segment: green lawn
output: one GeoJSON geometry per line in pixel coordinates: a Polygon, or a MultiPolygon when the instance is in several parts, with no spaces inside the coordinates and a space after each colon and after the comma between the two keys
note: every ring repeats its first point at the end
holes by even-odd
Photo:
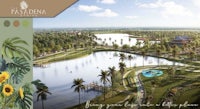
{"type": "Polygon", "coordinates": [[[176,98],[178,99],[174,102],[178,104],[183,104],[187,101],[189,101],[189,104],[194,103],[199,103],[200,106],[200,94],[199,94],[200,92],[200,88],[192,88],[194,89],[187,90],[181,93],[179,97],[176,98]]]}
{"type": "MultiPolygon", "coordinates": [[[[153,97],[151,104],[159,104],[162,99],[165,98],[170,89],[172,88],[181,86],[198,82],[197,80],[196,82],[199,73],[194,73],[196,72],[178,70],[175,74],[178,75],[183,75],[186,77],[183,79],[170,79],[168,73],[167,75],[167,70],[165,70],[163,69],[164,74],[162,76],[151,78],[147,78],[141,75],[141,78],[144,84],[145,90],[147,94],[147,96],[150,95],[154,96],[153,97]],[[157,81],[156,84],[154,91],[152,93],[152,87],[153,87],[151,82],[152,80],[156,80],[157,81]]],[[[115,95],[111,97],[112,93],[111,91],[108,91],[107,95],[106,93],[106,97],[107,97],[105,101],[103,99],[103,95],[100,96],[96,98],[91,101],[92,103],[101,104],[105,104],[103,105],[116,103],[122,101],[129,95],[132,96],[129,98],[136,96],[133,94],[137,92],[137,88],[133,86],[135,85],[133,81],[132,86],[133,87],[129,87],[127,81],[126,84],[127,88],[128,86],[128,90],[124,90],[126,89],[121,85],[120,86],[119,82],[121,78],[121,74],[118,72],[117,71],[116,80],[117,81],[119,81],[114,85],[116,85],[118,92],[119,93],[114,93],[115,95]]],[[[197,103],[197,101],[200,101],[200,97],[199,92],[200,92],[200,88],[194,88],[196,89],[189,90],[183,91],[185,92],[180,92],[181,94],[180,96],[176,96],[175,95],[174,100],[177,100],[173,102],[179,104],[184,102],[185,101],[189,101],[189,103],[197,103]]],[[[134,77],[136,69],[137,70],[139,70],[148,67],[137,67],[128,74],[127,77],[134,77]]],[[[84,103],[80,106],[75,106],[69,109],[84,109],[84,107],[86,103],[84,103]]],[[[142,107],[142,109],[154,109],[157,107],[142,107]]],[[[88,109],[98,109],[98,107],[92,107],[88,109]]],[[[117,109],[120,107],[116,107],[112,109],[117,109]]],[[[126,69],[127,71],[131,69],[126,69]]],[[[181,69],[185,69],[184,68],[181,68],[181,69]]],[[[185,68],[186,69],[188,69],[189,68],[185,68]]]]}
{"type": "MultiPolygon", "coordinates": [[[[136,87],[130,87],[126,84],[128,88],[128,90],[125,89],[123,85],[120,85],[121,77],[121,75],[117,70],[116,74],[114,82],[115,80],[115,87],[114,85],[116,91],[114,91],[114,94],[111,90],[107,91],[106,95],[106,99],[104,102],[103,98],[103,94],[100,96],[91,100],[92,103],[103,104],[114,104],[121,101],[125,100],[126,97],[130,95],[131,98],[134,95],[132,94],[137,92],[136,88],[137,89],[136,87]],[[115,95],[112,95],[113,94],[115,95]]],[[[82,106],[78,105],[67,109],[84,109],[84,105],[87,103],[83,103],[82,106]]],[[[134,71],[130,71],[132,72],[128,75],[130,76],[133,76],[134,75],[134,71]]],[[[90,107],[92,108],[88,108],[91,109],[98,109],[98,107],[90,107]]],[[[126,69],[126,71],[128,71],[131,69],[126,69]]],[[[116,108],[118,109],[117,106],[116,108]]]]}
{"type": "MultiPolygon", "coordinates": [[[[189,71],[180,71],[180,70],[176,72],[176,75],[183,75],[186,77],[183,79],[171,79],[169,78],[166,70],[163,70],[164,74],[162,76],[151,78],[147,78],[143,76],[141,76],[142,80],[144,84],[145,90],[147,94],[147,96],[150,95],[154,96],[153,97],[151,104],[157,104],[161,102],[162,98],[165,98],[170,89],[174,87],[177,87],[186,85],[191,84],[197,80],[198,79],[194,79],[197,77],[198,73],[196,73],[189,71]],[[151,82],[152,80],[156,80],[157,81],[156,84],[157,84],[153,92],[152,91],[153,84],[152,86],[151,82]]],[[[180,93],[184,95],[182,96],[177,96],[179,97],[174,99],[177,99],[176,103],[183,103],[185,101],[194,102],[198,100],[199,100],[200,97],[198,96],[197,96],[200,91],[200,88],[196,88],[198,89],[190,90],[186,91],[182,93],[182,92],[180,93]]],[[[155,107],[150,107],[152,108],[147,108],[150,109],[155,109],[155,107]]]]}
{"type": "Polygon", "coordinates": [[[89,50],[76,50],[78,51],[63,52],[53,55],[48,56],[41,58],[35,60],[34,63],[42,63],[42,64],[46,63],[59,61],[63,60],[67,60],[76,58],[84,56],[91,54],[91,51],[89,50]]]}

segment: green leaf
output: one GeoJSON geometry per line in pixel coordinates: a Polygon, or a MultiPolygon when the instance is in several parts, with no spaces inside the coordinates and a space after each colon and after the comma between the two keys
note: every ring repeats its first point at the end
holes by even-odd
{"type": "Polygon", "coordinates": [[[13,79],[13,83],[14,83],[18,84],[24,77],[24,75],[30,71],[30,66],[26,59],[24,58],[14,57],[13,59],[12,57],[12,62],[10,63],[8,63],[8,71],[11,72],[11,78],[13,79]]]}
{"type": "Polygon", "coordinates": [[[30,60],[31,59],[30,56],[31,55],[29,51],[23,46],[27,46],[28,44],[27,42],[23,40],[18,37],[13,37],[15,38],[9,38],[4,41],[2,45],[2,49],[1,49],[2,51],[2,55],[7,57],[10,58],[18,56],[23,57],[30,60]]]}
{"type": "Polygon", "coordinates": [[[7,67],[6,62],[4,59],[0,58],[0,72],[5,71],[7,67]]]}

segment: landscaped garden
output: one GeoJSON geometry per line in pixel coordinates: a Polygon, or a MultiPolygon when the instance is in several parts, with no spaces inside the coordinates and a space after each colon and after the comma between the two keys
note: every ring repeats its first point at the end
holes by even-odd
{"type": "MultiPolygon", "coordinates": [[[[141,107],[143,109],[149,108],[154,109],[159,107],[167,103],[173,103],[174,105],[178,105],[186,103],[194,105],[199,104],[200,78],[198,65],[200,65],[199,60],[200,54],[199,56],[200,39],[197,34],[198,33],[187,31],[178,31],[174,32],[170,31],[147,31],[149,32],[141,31],[120,31],[123,33],[129,33],[132,37],[128,38],[128,40],[122,39],[117,40],[113,37],[108,37],[104,39],[97,37],[92,33],[99,33],[94,31],[83,31],[71,33],[69,32],[60,32],[56,31],[48,34],[48,31],[43,33],[41,32],[35,33],[34,48],[34,54],[35,58],[34,63],[37,66],[42,66],[45,64],[49,64],[52,68],[47,68],[45,72],[49,72],[48,76],[52,75],[51,72],[54,65],[55,67],[55,75],[57,75],[57,71],[62,72],[62,77],[70,75],[75,78],[68,78],[70,90],[74,89],[74,95],[76,95],[76,106],[72,106],[71,109],[76,109],[85,108],[88,106],[92,109],[96,109],[100,106],[104,107],[109,106],[114,109],[131,108],[131,106],[137,108],[141,107]],[[100,94],[94,95],[92,99],[85,100],[85,91],[88,91],[88,85],[92,86],[92,90],[100,91],[100,94]],[[189,42],[184,42],[179,45],[174,42],[179,34],[190,35],[190,39],[184,40],[189,42]],[[141,72],[145,70],[150,70],[146,74],[146,78],[141,72]],[[78,65],[72,60],[83,62],[78,65]],[[89,70],[89,73],[83,71],[82,67],[89,70]],[[86,78],[81,74],[90,75],[91,77],[86,78]],[[76,79],[75,77],[75,72],[83,72],[78,74],[76,79]],[[61,66],[65,66],[65,70],[61,70],[61,66]],[[134,41],[135,45],[131,46],[129,45],[134,41]],[[45,39],[51,41],[43,43],[45,39]],[[95,71],[99,73],[94,75],[95,71]],[[148,105],[153,104],[152,106],[148,107],[148,105]],[[99,44],[95,42],[99,40],[99,44]],[[58,70],[56,66],[60,66],[58,70]],[[90,106],[87,104],[95,104],[90,106]],[[50,36],[49,39],[45,36],[50,36]]],[[[39,78],[43,78],[45,77],[37,72],[39,78]]],[[[47,77],[44,81],[49,81],[47,77]]],[[[61,81],[66,79],[60,78],[61,81]]],[[[116,29],[114,33],[118,33],[116,29]]],[[[58,96],[53,94],[50,96],[58,96]]],[[[47,104],[51,104],[49,100],[47,104]]],[[[175,106],[171,106],[172,108],[176,108],[175,106]]]]}
{"type": "MultiPolygon", "coordinates": [[[[167,69],[166,68],[169,66],[165,66],[165,69],[161,69],[164,73],[164,75],[157,77],[148,78],[143,76],[141,76],[144,84],[144,87],[146,91],[146,97],[145,101],[146,103],[157,104],[162,105],[164,101],[165,102],[170,102],[178,105],[183,104],[186,102],[188,102],[188,104],[198,104],[199,94],[198,94],[200,90],[199,83],[199,72],[195,73],[191,70],[192,71],[187,71],[185,70],[189,68],[188,67],[186,68],[176,66],[175,68],[173,67],[172,66],[167,69]],[[176,68],[180,69],[181,70],[176,70],[176,68]]],[[[176,107],[170,106],[175,109],[178,107],[176,107]]],[[[153,107],[150,107],[153,109],[157,106],[153,107]]]]}

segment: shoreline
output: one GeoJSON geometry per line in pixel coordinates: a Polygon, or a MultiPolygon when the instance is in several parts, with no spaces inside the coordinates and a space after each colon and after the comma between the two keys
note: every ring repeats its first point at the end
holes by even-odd
{"type": "MultiPolygon", "coordinates": [[[[110,48],[98,48],[91,50],[85,49],[87,50],[79,50],[73,52],[75,53],[69,54],[66,55],[67,52],[63,52],[58,54],[52,55],[51,53],[50,56],[42,57],[42,59],[40,59],[34,60],[33,65],[36,67],[42,67],[44,65],[49,64],[53,62],[57,62],[67,60],[75,59],[84,57],[96,52],[111,51],[116,51],[126,53],[134,54],[138,55],[142,55],[141,53],[133,51],[128,51],[116,49],[110,48]],[[60,56],[56,57],[56,55],[61,55],[62,53],[66,54],[64,56],[60,56]]],[[[179,60],[171,58],[164,57],[160,57],[150,54],[146,53],[148,54],[144,56],[147,56],[154,57],[162,59],[165,59],[170,61],[179,62],[184,64],[183,60],[179,60]]],[[[188,64],[195,65],[200,65],[200,63],[197,63],[188,61],[185,60],[185,64],[187,62],[187,64],[190,63],[188,64]]]]}

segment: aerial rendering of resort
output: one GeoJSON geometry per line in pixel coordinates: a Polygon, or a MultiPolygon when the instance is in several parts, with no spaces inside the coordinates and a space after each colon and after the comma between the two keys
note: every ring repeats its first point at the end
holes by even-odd
{"type": "Polygon", "coordinates": [[[80,0],[74,4],[55,18],[41,18],[33,19],[34,32],[33,37],[33,81],[35,93],[33,95],[33,103],[34,109],[200,109],[200,14],[198,10],[200,9],[200,4],[199,0],[188,0],[184,1],[178,0],[90,0],[80,0]]]}

